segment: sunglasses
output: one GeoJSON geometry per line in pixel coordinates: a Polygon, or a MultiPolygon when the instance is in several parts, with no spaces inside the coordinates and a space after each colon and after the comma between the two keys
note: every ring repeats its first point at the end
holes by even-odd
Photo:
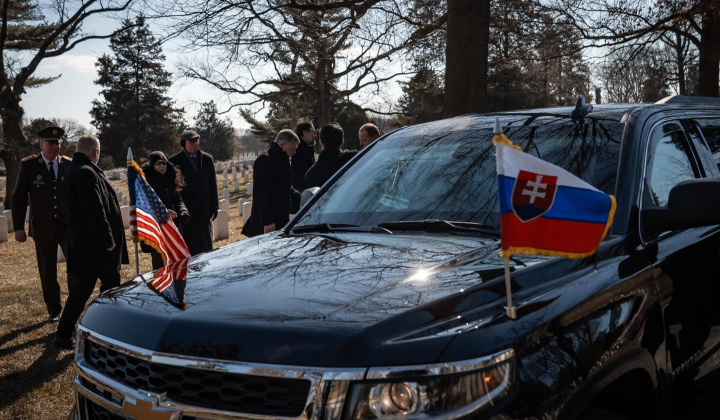
{"type": "Polygon", "coordinates": [[[155,163],[154,166],[167,166],[167,162],[161,161],[159,161],[155,163]]]}

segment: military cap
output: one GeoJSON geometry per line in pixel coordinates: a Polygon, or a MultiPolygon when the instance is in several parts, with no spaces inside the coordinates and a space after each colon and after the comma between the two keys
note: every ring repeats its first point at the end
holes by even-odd
{"type": "Polygon", "coordinates": [[[199,139],[200,137],[198,133],[194,131],[190,130],[186,131],[181,134],[181,140],[186,141],[190,140],[199,139]]]}
{"type": "Polygon", "coordinates": [[[64,136],[65,133],[63,129],[57,126],[49,126],[37,132],[36,136],[37,135],[40,139],[48,141],[56,140],[57,141],[64,136]]]}

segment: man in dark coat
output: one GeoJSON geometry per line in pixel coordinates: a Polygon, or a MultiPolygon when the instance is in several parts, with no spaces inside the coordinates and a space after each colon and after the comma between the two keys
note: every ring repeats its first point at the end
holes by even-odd
{"type": "Polygon", "coordinates": [[[41,154],[29,156],[22,160],[15,190],[12,199],[12,217],[15,239],[19,242],[26,242],[25,222],[27,206],[30,205],[30,218],[29,235],[33,238],[35,247],[43,297],[48,313],[48,321],[57,321],[62,310],[60,288],[57,278],[57,250],[59,244],[64,255],[68,256],[68,220],[67,201],[64,191],[64,183],[65,173],[71,163],[71,159],[65,156],[59,156],[60,142],[65,130],[56,126],[50,126],[39,131],[37,135],[40,139],[41,154]]]}
{"type": "Polygon", "coordinates": [[[69,235],[68,273],[72,274],[69,283],[69,294],[59,322],[55,339],[55,347],[62,349],[74,349],[73,334],[75,325],[94,289],[98,278],[101,282],[101,292],[120,285],[120,265],[129,263],[124,228],[119,204],[115,192],[101,169],[96,166],[100,153],[100,142],[95,136],[85,135],[78,140],[77,149],[72,162],[65,175],[65,188],[68,201],[69,235]]]}
{"type": "Polygon", "coordinates": [[[266,155],[262,155],[257,158],[254,164],[253,180],[254,184],[254,193],[251,214],[247,223],[243,228],[242,233],[250,237],[274,231],[281,228],[289,222],[291,198],[300,194],[291,186],[292,171],[290,165],[290,159],[295,153],[300,142],[299,138],[292,130],[284,129],[278,133],[275,140],[270,146],[266,155]]]}
{"type": "Polygon", "coordinates": [[[344,152],[340,150],[344,142],[344,133],[339,124],[331,123],[322,127],[320,133],[320,142],[323,149],[320,154],[317,161],[307,172],[305,176],[305,188],[320,187],[336,172],[356,154],[356,151],[348,151],[344,152]]]}
{"type": "Polygon", "coordinates": [[[214,161],[211,155],[200,150],[199,145],[200,136],[195,131],[187,131],[181,134],[181,145],[184,149],[169,158],[170,162],[179,167],[184,178],[185,185],[181,193],[182,198],[189,213],[190,219],[186,222],[182,234],[191,254],[194,255],[213,250],[211,221],[217,217],[219,205],[215,167],[214,161]]]}
{"type": "MultiPolygon", "coordinates": [[[[297,125],[295,132],[300,140],[296,154],[291,158],[292,174],[292,187],[301,194],[306,188],[304,178],[307,171],[315,162],[315,147],[316,131],[312,123],[306,122],[297,125]]],[[[293,200],[291,207],[291,212],[294,213],[299,209],[299,200],[293,200]]]]}

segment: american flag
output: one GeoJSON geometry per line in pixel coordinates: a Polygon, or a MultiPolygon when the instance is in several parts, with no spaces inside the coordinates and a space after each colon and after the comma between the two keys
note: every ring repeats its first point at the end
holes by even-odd
{"type": "Polygon", "coordinates": [[[145,284],[156,292],[170,303],[181,309],[185,309],[184,295],[186,282],[188,258],[166,265],[155,273],[155,277],[145,284]]]}
{"type": "Polygon", "coordinates": [[[171,218],[168,211],[155,192],[145,179],[142,169],[133,161],[128,161],[128,172],[127,176],[130,196],[130,228],[134,239],[142,241],[156,250],[162,255],[165,266],[188,258],[190,254],[189,250],[177,228],[171,218]]]}

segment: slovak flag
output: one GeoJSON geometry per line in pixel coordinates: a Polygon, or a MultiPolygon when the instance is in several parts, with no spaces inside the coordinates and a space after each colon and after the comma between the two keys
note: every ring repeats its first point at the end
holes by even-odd
{"type": "Polygon", "coordinates": [[[567,171],[524,152],[500,132],[498,123],[493,141],[496,147],[501,234],[501,257],[507,258],[515,254],[540,254],[576,258],[582,258],[593,254],[611,226],[616,206],[615,198],[600,191],[567,171]]]}

